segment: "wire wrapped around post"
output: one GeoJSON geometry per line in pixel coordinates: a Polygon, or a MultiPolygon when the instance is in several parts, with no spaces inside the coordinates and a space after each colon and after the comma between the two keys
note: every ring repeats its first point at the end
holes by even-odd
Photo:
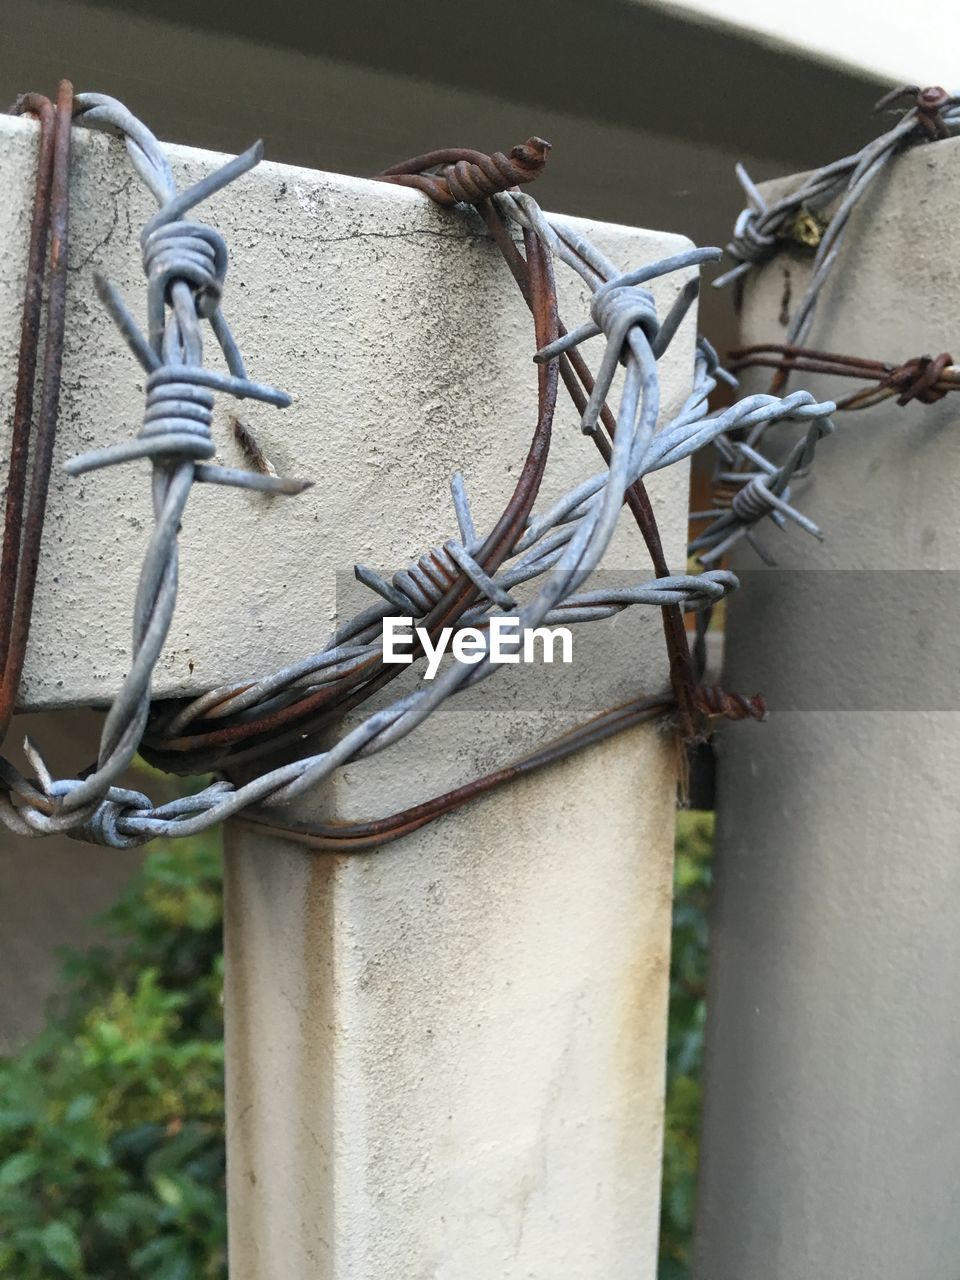
{"type": "MultiPolygon", "coordinates": [[[[949,354],[916,357],[899,365],[810,349],[805,346],[824,287],[835,267],[852,212],[893,158],[907,148],[960,135],[960,97],[936,86],[923,89],[911,85],[896,88],[875,104],[877,112],[905,103],[899,122],[856,153],[824,166],[803,177],[793,189],[769,204],[741,164],[735,169],[748,203],[739,216],[726,252],[737,264],[713,282],[715,288],[743,281],[751,270],[769,261],[785,243],[793,241],[813,250],[810,280],[780,342],[754,345],[731,352],[732,370],[763,367],[774,369],[769,394],[782,397],[792,373],[814,373],[849,377],[872,382],[872,386],[841,396],[834,407],[839,410],[864,409],[895,396],[898,404],[935,403],[960,385],[960,372],[949,354]]],[[[827,430],[815,424],[780,466],[761,453],[763,437],[776,418],[755,421],[743,441],[718,437],[714,508],[693,514],[692,519],[711,518],[714,522],[691,543],[705,565],[717,561],[741,538],[746,538],[765,562],[773,561],[755,535],[754,527],[766,514],[781,527],[789,520],[819,539],[822,531],[789,502],[789,479],[799,477],[811,464],[816,443],[827,430]]]]}
{"type": "Polygon", "coordinates": [[[32,780],[0,762],[0,820],[24,835],[59,831],[122,849],[158,836],[188,836],[242,812],[248,822],[287,829],[283,806],[346,763],[385,750],[409,734],[449,698],[495,674],[488,649],[477,664],[456,663],[397,697],[318,750],[314,736],[385,687],[400,670],[382,660],[383,619],[408,607],[432,636],[446,626],[485,626],[509,608],[521,631],[546,623],[591,621],[640,604],[664,610],[674,692],[661,691],[605,713],[528,758],[407,813],[363,823],[353,832],[297,832],[307,843],[346,850],[377,846],[502,783],[649,717],[685,710],[684,732],[696,732],[705,715],[762,716],[760,701],[695,688],[681,611],[704,608],[737,587],[734,575],[720,568],[697,575],[669,573],[642,480],[726,433],[789,415],[823,422],[833,407],[806,395],[754,397],[711,415],[706,401],[722,372],[708,343],[697,343],[691,393],[673,419],[661,424],[658,364],[696,296],[696,281],[686,280],[673,307],[661,321],[648,281],[718,258],[717,249],[692,249],[631,271],[621,271],[564,220],[546,215],[528,195],[509,188],[536,175],[546,157],[546,145],[535,139],[504,157],[445,149],[396,167],[384,179],[420,187],[445,205],[474,201],[486,219],[531,308],[538,365],[538,411],[524,466],[499,518],[486,533],[477,530],[462,476],[452,479],[453,508],[459,533],[390,576],[359,564],[355,572],[376,598],[313,653],[273,673],[239,680],[185,703],[150,705],[150,676],[163,644],[177,595],[177,527],[194,482],[213,482],[291,494],[304,482],[282,480],[248,447],[256,471],[238,472],[212,466],[211,410],[214,391],[284,406],[286,394],[249,380],[221,309],[227,258],[220,233],[185,217],[198,203],[258,163],[257,146],[178,195],[160,145],[145,126],[111,98],[83,93],[77,99],[78,122],[121,135],[132,163],[161,206],[140,237],[148,286],[145,336],[111,285],[98,281],[98,293],[147,376],[147,407],[138,436],[71,461],[72,474],[139,459],[150,460],[156,520],[140,577],[131,670],[107,717],[98,765],[80,777],[55,781],[31,744],[32,780]],[[544,511],[536,509],[561,379],[569,389],[605,465],[544,511]],[[614,590],[590,587],[626,504],[640,523],[654,562],[652,579],[614,590]],[[135,750],[170,771],[222,774],[201,792],[161,806],[115,782],[135,750]],[[567,335],[557,313],[554,265],[558,260],[578,274],[593,294],[590,323],[567,335]],[[209,324],[230,372],[214,373],[203,366],[201,320],[209,324]],[[591,334],[603,337],[606,350],[594,380],[577,347],[591,334]],[[626,365],[617,414],[605,403],[619,362],[626,365]],[[240,766],[251,780],[234,786],[229,777],[240,766]],[[261,773],[248,766],[270,756],[261,773]]]}

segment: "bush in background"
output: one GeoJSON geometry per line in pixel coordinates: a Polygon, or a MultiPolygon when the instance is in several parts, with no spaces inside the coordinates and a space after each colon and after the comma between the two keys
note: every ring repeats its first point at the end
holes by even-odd
{"type": "MultiPolygon", "coordinates": [[[[159,845],[132,886],[104,918],[114,945],[69,957],[64,969],[63,994],[52,1007],[46,1031],[19,1054],[0,1060],[0,1275],[15,1280],[128,1280],[223,1280],[226,1276],[225,1179],[223,1081],[221,860],[213,837],[159,845]]],[[[687,1275],[694,1200],[699,1114],[712,814],[681,811],[678,821],[670,1006],[660,1280],[683,1280],[687,1275]]]]}
{"type": "Polygon", "coordinates": [[[682,810],[678,813],[674,889],[667,1066],[667,1080],[659,1280],[684,1280],[688,1277],[695,1197],[701,1098],[700,1079],[706,1009],[707,915],[711,879],[714,815],[707,812],[682,810]]]}
{"type": "Polygon", "coordinates": [[[62,994],[51,1011],[46,1030],[19,1054],[0,1060],[0,1274],[13,1280],[51,1280],[59,1275],[84,1280],[211,1280],[226,1277],[222,1009],[222,916],[219,848],[214,838],[161,846],[149,856],[143,874],[104,918],[114,945],[67,959],[62,994]]]}

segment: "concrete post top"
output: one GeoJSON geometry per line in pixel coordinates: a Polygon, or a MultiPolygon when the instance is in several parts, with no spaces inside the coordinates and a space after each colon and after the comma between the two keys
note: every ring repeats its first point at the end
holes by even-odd
{"type": "MultiPolygon", "coordinates": [[[[771,395],[708,417],[707,399],[718,378],[716,356],[706,342],[691,348],[690,317],[698,286],[690,273],[720,252],[683,245],[628,268],[575,224],[547,216],[527,193],[499,188],[532,175],[517,159],[441,150],[410,163],[420,170],[459,160],[439,178],[445,204],[467,192],[493,193],[483,215],[535,318],[535,371],[523,360],[524,385],[508,378],[525,344],[496,290],[490,262],[464,283],[462,259],[438,278],[435,265],[412,260],[405,244],[358,263],[350,246],[360,239],[404,241],[411,231],[390,231],[394,190],[353,180],[279,170],[251,176],[259,147],[218,166],[204,153],[174,153],[177,171],[147,127],[108,95],[78,94],[74,117],[121,136],[143,187],[129,196],[128,230],[139,224],[148,313],[143,329],[108,272],[91,273],[99,299],[140,367],[147,404],[136,436],[114,428],[131,410],[102,396],[124,365],[88,321],[70,329],[76,368],[64,367],[64,384],[78,393],[64,411],[84,433],[92,420],[112,436],[71,456],[65,468],[73,479],[95,470],[89,492],[120,504],[119,512],[76,511],[85,490],[64,491],[53,585],[68,590],[82,620],[112,637],[100,675],[113,696],[95,771],[80,779],[43,783],[45,798],[17,779],[12,823],[44,832],[70,825],[107,842],[191,834],[254,804],[286,804],[351,760],[380,752],[425,722],[449,699],[497,673],[495,612],[523,631],[523,654],[509,661],[533,664],[532,629],[606,620],[635,604],[665,608],[671,673],[690,669],[680,612],[723,597],[737,581],[725,570],[673,576],[646,495],[636,485],[745,419],[820,418],[827,409],[802,392],[786,401],[771,395]],[[499,414],[536,388],[536,427],[499,499],[493,436],[472,453],[468,488],[495,479],[470,511],[456,459],[453,501],[461,540],[431,538],[412,570],[391,577],[359,563],[356,576],[377,600],[279,664],[276,655],[292,632],[287,586],[274,592],[279,563],[297,601],[332,603],[340,540],[330,536],[329,512],[339,498],[343,541],[366,545],[379,560],[396,529],[425,519],[423,475],[435,460],[422,428],[422,381],[445,377],[478,355],[497,380],[490,407],[499,414]],[[248,498],[250,473],[216,463],[214,392],[286,409],[292,398],[262,382],[308,325],[323,340],[299,357],[286,382],[309,384],[339,422],[317,519],[322,526],[284,548],[277,539],[308,503],[284,503],[263,522],[263,496],[248,498]],[[217,783],[183,811],[159,813],[142,797],[107,793],[143,742],[173,771],[220,772],[291,744],[297,757],[234,790],[217,783]],[[454,660],[438,675],[433,660],[415,689],[392,686],[385,617],[397,609],[431,628],[425,654],[465,621],[475,626],[474,666],[454,641],[454,660]],[[249,348],[238,327],[239,348],[220,308],[229,257],[225,232],[241,242],[257,270],[275,253],[272,278],[250,275],[261,294],[280,287],[279,314],[259,312],[249,348]],[[107,605],[89,570],[101,560],[111,516],[149,531],[139,567],[130,649],[113,638],[123,633],[115,586],[131,563],[128,538],[115,534],[107,605]],[[192,578],[204,595],[178,601],[180,531],[193,514],[192,486],[208,480],[228,486],[226,519],[202,529],[192,578]],[[623,553],[625,504],[633,513],[653,561],[641,580],[597,590],[593,575],[623,553]],[[345,708],[354,709],[382,690],[385,701],[329,749],[304,740],[345,708]],[[571,268],[588,321],[563,330],[556,311],[553,265],[571,268]],[[554,406],[562,374],[581,418],[576,450],[555,453],[554,406]],[[482,339],[479,354],[447,327],[452,280],[466,284],[462,300],[482,339]],[[150,459],[152,514],[132,516],[125,486],[130,465],[150,459]],[[319,223],[296,256],[289,251],[293,224],[276,210],[292,184],[298,209],[319,223]],[[304,270],[316,242],[345,246],[338,277],[304,270]],[[403,498],[371,532],[370,508],[399,472],[409,480],[403,498]],[[210,606],[210,576],[227,565],[238,574],[226,608],[210,606]],[[253,616],[271,655],[257,673],[250,623],[251,596],[269,599],[253,616]],[[223,539],[240,499],[248,501],[249,543],[223,539]],[[600,335],[607,339],[595,376],[572,350],[600,335]],[[396,299],[412,277],[419,290],[407,324],[396,325],[396,299]],[[151,700],[190,695],[199,683],[211,696],[192,705],[151,711],[151,700]],[[207,320],[229,372],[209,367],[202,355],[207,320]],[[174,612],[190,628],[184,662],[172,654],[174,612]],[[650,283],[682,282],[664,313],[650,283]],[[603,459],[582,467],[583,434],[594,435],[603,459]],[[185,219],[198,204],[218,209],[219,226],[185,219]],[[382,453],[390,475],[370,477],[370,459],[382,453]],[[254,349],[250,382],[239,352],[254,349]],[[522,228],[525,258],[509,237],[522,228]],[[618,410],[604,417],[618,382],[618,410]],[[160,210],[141,211],[149,191],[160,210]]],[[[80,240],[121,157],[86,137],[77,152],[80,240]]],[[[31,652],[42,654],[40,682],[63,665],[64,617],[53,591],[41,598],[31,652]]],[[[479,432],[455,417],[483,376],[479,369],[464,384],[454,383],[436,432],[452,454],[479,432]]],[[[55,703],[67,703],[98,678],[88,637],[73,650],[75,680],[59,675],[55,703]]],[[[427,222],[413,231],[493,249],[472,211],[454,210],[467,237],[427,222]]],[[[617,664],[598,662],[596,650],[582,659],[574,688],[613,688],[617,664]]],[[[118,271],[131,270],[116,218],[79,264],[118,253],[118,271]]],[[[635,648],[623,654],[632,694],[662,707],[665,682],[639,682],[635,648]]],[[[323,472],[315,426],[297,452],[318,466],[279,465],[286,475],[323,472]]],[[[23,185],[30,150],[23,130],[8,129],[4,139],[23,185]]],[[[689,679],[673,690],[686,716],[697,700],[689,679]]],[[[631,246],[646,234],[609,228],[610,240],[631,246]]],[[[119,202],[132,183],[128,174],[106,203],[119,202]]],[[[238,444],[258,433],[234,422],[238,444]]],[[[616,699],[590,699],[587,717],[616,699]]],[[[733,503],[730,520],[754,519],[733,503]]]]}
{"type": "MultiPolygon", "coordinates": [[[[294,401],[288,410],[225,401],[214,408],[215,462],[246,466],[226,417],[236,407],[279,472],[314,479],[315,488],[293,501],[204,487],[194,495],[182,527],[178,610],[154,676],[155,697],[192,695],[231,679],[259,675],[315,650],[338,617],[338,595],[357,560],[391,572],[457,532],[448,487],[452,471],[463,471],[478,529],[490,529],[525,453],[536,408],[533,325],[480,220],[467,211],[441,211],[414,190],[265,163],[203,204],[203,218],[226,236],[232,254],[223,304],[252,377],[288,390],[294,401]]],[[[144,462],[75,478],[64,476],[60,465],[70,456],[133,434],[143,414],[143,377],[93,292],[94,270],[109,278],[138,316],[143,290],[137,235],[154,208],[116,141],[78,128],[75,132],[68,323],[58,443],[34,619],[21,692],[23,709],[107,702],[116,692],[129,660],[129,622],[142,553],[152,521],[144,462]]],[[[31,120],[0,120],[0,153],[8,183],[0,220],[6,250],[0,281],[0,323],[14,333],[22,290],[36,131],[31,120]]],[[[599,467],[592,445],[577,434],[573,412],[563,406],[541,497],[544,506],[599,467]]],[[[616,263],[631,266],[682,251],[688,243],[680,237],[570,219],[616,263]]],[[[695,329],[689,317],[660,365],[663,414],[676,413],[688,384],[695,329]]],[[[164,147],[181,188],[219,166],[214,153],[164,147]]],[[[589,291],[565,270],[559,283],[561,311],[578,322],[589,315],[589,291]]],[[[656,475],[650,486],[655,510],[685,492],[685,466],[656,475]]],[[[688,269],[649,283],[664,316],[692,273],[688,269]]],[[[9,417],[15,375],[15,349],[0,354],[0,412],[9,417]]],[[[652,643],[637,675],[644,686],[662,683],[663,658],[652,643]]],[[[685,564],[681,530],[676,527],[665,542],[670,565],[685,564]]],[[[629,558],[616,541],[609,562],[625,566],[629,558]]],[[[653,616],[640,625],[652,638],[658,624],[653,616]]]]}

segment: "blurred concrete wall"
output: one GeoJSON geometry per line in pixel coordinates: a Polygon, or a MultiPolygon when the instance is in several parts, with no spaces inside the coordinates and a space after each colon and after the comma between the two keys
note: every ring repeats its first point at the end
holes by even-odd
{"type": "Polygon", "coordinates": [[[808,51],[811,57],[829,58],[891,78],[893,82],[937,83],[953,91],[960,86],[960,70],[955,53],[960,39],[960,8],[944,5],[938,0],[916,0],[908,6],[896,0],[805,0],[802,5],[771,4],[768,0],[671,0],[672,4],[695,11],[691,16],[731,23],[777,41],[787,41],[808,51]]]}

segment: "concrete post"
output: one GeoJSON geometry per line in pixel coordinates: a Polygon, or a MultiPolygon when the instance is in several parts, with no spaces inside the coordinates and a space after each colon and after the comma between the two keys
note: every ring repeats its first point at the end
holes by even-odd
{"type": "MultiPolygon", "coordinates": [[[[236,1280],[377,1280],[394,1277],[652,1280],[656,1264],[674,792],[672,743],[656,726],[645,725],[366,857],[334,858],[238,829],[226,841],[228,1144],[231,1276],[236,1280]]],[[[456,530],[447,490],[451,470],[463,470],[478,528],[491,528],[526,451],[536,409],[531,320],[478,218],[439,210],[414,191],[266,164],[203,207],[234,252],[224,305],[251,372],[294,393],[290,410],[243,413],[279,471],[317,479],[316,489],[288,503],[206,486],[191,499],[181,538],[181,592],[172,631],[155,679],[157,697],[181,696],[266,670],[318,649],[349,602],[355,560],[392,572],[456,530]]],[[[574,668],[511,668],[454,700],[399,747],[348,767],[290,815],[345,819],[384,815],[467,781],[614,703],[667,685],[660,617],[652,610],[576,630],[574,668]]],[[[116,691],[127,661],[132,596],[149,521],[147,468],[124,467],[54,486],[23,700],[33,708],[102,703],[116,691]]],[[[127,433],[143,412],[139,373],[92,293],[91,271],[106,273],[135,304],[143,296],[136,233],[151,209],[116,142],[77,131],[69,333],[59,458],[127,433]]],[[[0,120],[6,191],[0,222],[8,275],[20,272],[35,133],[29,122],[0,120]]],[[[559,415],[542,498],[547,503],[598,466],[571,409],[559,415]]],[[[676,466],[654,477],[651,490],[671,566],[684,566],[687,469],[676,466]]],[[[686,247],[681,237],[594,224],[588,230],[614,261],[638,265],[686,247]]],[[[675,412],[690,387],[694,326],[690,315],[662,363],[664,413],[675,412]]],[[[607,562],[635,578],[649,571],[640,537],[624,527],[607,562]]],[[[220,158],[170,147],[177,181],[194,181],[220,158]]],[[[564,278],[560,309],[575,322],[588,314],[584,289],[564,278]]],[[[221,408],[213,426],[224,463],[241,461],[221,408]]],[[[12,330],[19,280],[0,288],[0,331],[12,330]]],[[[682,272],[653,284],[664,315],[687,278],[682,272]]],[[[6,356],[0,370],[0,416],[12,395],[13,371],[6,356]]]]}
{"type": "MultiPolygon", "coordinates": [[[[669,753],[654,732],[642,728],[370,856],[311,856],[288,842],[227,833],[230,1238],[232,1274],[247,1280],[368,1280],[391,1275],[470,1280],[569,1277],[655,1277],[670,883],[673,776],[669,753]]],[[[360,788],[371,812],[377,780],[360,788]]]]}
{"type": "MultiPolygon", "coordinates": [[[[960,1037],[951,994],[960,968],[960,812],[955,781],[960,760],[956,650],[960,526],[957,519],[959,404],[951,397],[934,406],[885,404],[858,414],[838,415],[836,435],[822,443],[799,505],[826,531],[823,546],[802,534],[766,537],[781,568],[747,575],[727,614],[728,686],[760,688],[771,700],[771,720],[724,734],[719,765],[717,893],[712,923],[705,1106],[695,1275],[701,1280],[939,1280],[960,1273],[960,1221],[956,1208],[960,1147],[954,1118],[960,1103],[960,1037]]],[[[894,361],[958,348],[958,141],[917,147],[894,163],[855,212],[808,346],[894,361]]],[[[776,341],[807,280],[804,261],[784,252],[748,287],[743,314],[743,342],[776,341]]],[[[853,388],[849,383],[794,377],[824,399],[853,388]]],[[[757,567],[744,550],[734,568],[757,567]]]]}

